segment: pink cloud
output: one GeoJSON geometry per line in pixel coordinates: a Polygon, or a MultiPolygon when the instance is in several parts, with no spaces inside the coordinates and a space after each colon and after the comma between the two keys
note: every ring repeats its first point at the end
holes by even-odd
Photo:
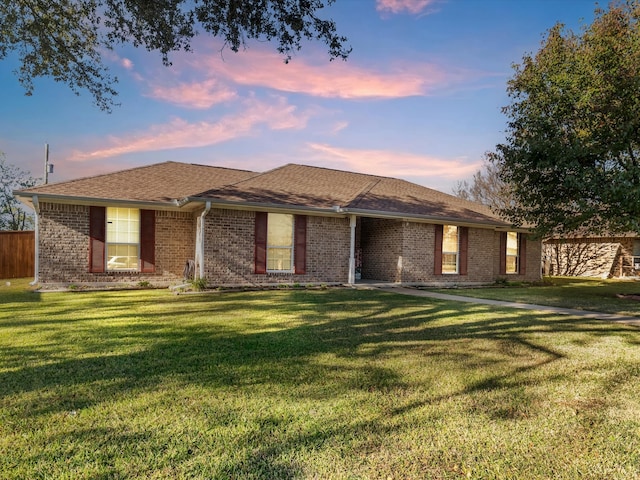
{"type": "Polygon", "coordinates": [[[464,74],[446,71],[436,64],[422,63],[403,64],[397,63],[389,66],[384,70],[376,70],[356,65],[352,62],[326,62],[316,65],[305,62],[303,58],[296,58],[286,65],[277,54],[261,49],[254,49],[231,55],[223,62],[217,54],[198,54],[181,57],[188,63],[190,68],[198,71],[210,78],[217,78],[239,85],[270,88],[284,92],[299,93],[325,98],[359,99],[396,98],[427,95],[440,88],[446,87],[464,78],[464,74]]]}
{"type": "Polygon", "coordinates": [[[120,62],[121,65],[127,70],[131,70],[134,68],[134,64],[130,59],[126,58],[122,58],[120,62]]]}
{"type": "Polygon", "coordinates": [[[411,179],[425,185],[431,185],[435,188],[440,188],[437,184],[439,180],[447,182],[468,177],[474,174],[483,165],[481,160],[469,163],[461,159],[446,159],[404,152],[368,149],[351,149],[335,147],[325,144],[312,143],[308,146],[319,156],[319,160],[325,165],[330,164],[335,168],[377,175],[411,179]]]}
{"type": "Polygon", "coordinates": [[[396,14],[399,14],[406,11],[407,13],[415,15],[423,12],[427,7],[436,2],[433,0],[377,0],[376,5],[376,10],[380,12],[396,14]]]}
{"type": "Polygon", "coordinates": [[[206,109],[220,103],[235,100],[239,94],[233,86],[258,87],[267,88],[283,92],[304,94],[323,98],[358,99],[389,99],[431,95],[435,93],[469,81],[471,77],[486,74],[450,69],[434,63],[418,62],[390,62],[381,67],[371,68],[356,64],[352,61],[311,63],[303,57],[295,58],[288,64],[284,63],[281,56],[265,48],[258,47],[235,54],[231,53],[222,60],[217,48],[206,45],[198,45],[194,53],[176,55],[169,75],[146,75],[150,80],[146,80],[136,73],[129,71],[133,76],[147,87],[146,96],[187,108],[206,109]],[[196,80],[178,81],[188,75],[196,80]]]}
{"type": "Polygon", "coordinates": [[[209,79],[201,82],[187,83],[181,83],[175,86],[152,85],[151,90],[146,96],[177,105],[188,108],[201,109],[207,109],[214,105],[235,99],[237,95],[235,91],[223,85],[215,79],[209,79]]]}
{"type": "Polygon", "coordinates": [[[69,157],[70,161],[81,161],[108,158],[126,154],[182,148],[202,147],[216,144],[236,138],[249,135],[260,125],[265,125],[272,130],[293,129],[300,129],[306,126],[308,119],[307,114],[297,114],[296,107],[288,104],[284,98],[278,98],[275,102],[269,103],[251,98],[244,102],[244,109],[238,113],[224,118],[216,122],[201,122],[191,123],[179,118],[165,124],[153,125],[145,131],[134,134],[109,138],[107,144],[87,151],[76,151],[69,157]]]}

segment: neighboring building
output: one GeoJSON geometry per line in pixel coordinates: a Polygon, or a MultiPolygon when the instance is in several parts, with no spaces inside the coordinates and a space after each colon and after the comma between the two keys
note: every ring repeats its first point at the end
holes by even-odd
{"type": "Polygon", "coordinates": [[[281,284],[350,284],[363,280],[421,285],[486,284],[502,278],[525,281],[540,280],[541,242],[529,238],[526,231],[513,229],[483,206],[399,179],[292,164],[262,173],[191,164],[168,162],[104,175],[40,186],[14,193],[21,201],[33,207],[37,215],[37,254],[36,280],[42,284],[131,283],[146,281],[154,285],[165,285],[181,281],[187,264],[195,262],[195,277],[206,279],[210,286],[248,286],[281,284]]]}
{"type": "Polygon", "coordinates": [[[605,278],[620,277],[635,277],[640,276],[640,238],[635,234],[626,234],[622,235],[599,236],[585,235],[576,235],[569,237],[546,239],[543,248],[544,275],[567,276],[580,276],[605,278]]]}

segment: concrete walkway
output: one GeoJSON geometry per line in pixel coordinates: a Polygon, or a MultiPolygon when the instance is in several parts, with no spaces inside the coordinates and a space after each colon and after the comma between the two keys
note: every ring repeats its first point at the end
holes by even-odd
{"type": "Polygon", "coordinates": [[[379,286],[379,289],[395,293],[414,296],[433,298],[450,301],[463,302],[513,308],[523,309],[574,316],[583,318],[603,320],[627,324],[640,327],[640,317],[629,316],[582,310],[532,304],[467,297],[459,295],[446,294],[413,288],[403,287],[379,286]]]}

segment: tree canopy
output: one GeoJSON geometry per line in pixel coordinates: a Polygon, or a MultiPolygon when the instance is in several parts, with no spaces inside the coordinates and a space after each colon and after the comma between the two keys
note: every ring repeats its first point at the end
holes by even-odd
{"type": "Polygon", "coordinates": [[[248,39],[274,41],[286,61],[290,60],[293,53],[300,49],[305,40],[317,40],[326,44],[330,59],[339,58],[346,59],[351,50],[346,45],[346,38],[338,34],[334,20],[320,18],[319,12],[336,0],[42,0],[0,0],[0,61],[12,52],[17,53],[21,66],[16,73],[27,94],[33,93],[36,77],[49,77],[65,83],[77,94],[86,89],[101,109],[109,111],[114,104],[116,78],[110,75],[102,60],[104,51],[113,49],[116,45],[127,43],[161,53],[164,65],[170,65],[169,53],[182,50],[190,52],[192,39],[199,33],[205,32],[222,39],[226,47],[235,52],[246,45],[248,39]]]}
{"type": "Polygon", "coordinates": [[[19,190],[31,187],[35,185],[37,180],[33,178],[26,172],[13,165],[6,163],[4,154],[0,151],[0,230],[27,230],[33,228],[33,220],[32,215],[28,214],[22,207],[20,203],[13,195],[13,190],[19,190]]]}
{"type": "Polygon", "coordinates": [[[498,145],[492,159],[499,170],[501,178],[512,187],[516,201],[501,212],[516,225],[535,224],[540,235],[559,234],[586,230],[593,233],[614,232],[640,232],[640,100],[640,4],[638,0],[630,0],[625,3],[612,4],[607,10],[596,9],[594,21],[577,34],[558,24],[549,30],[536,55],[525,55],[521,64],[514,66],[515,74],[508,84],[508,93],[512,103],[503,109],[509,120],[505,143],[498,145]]]}

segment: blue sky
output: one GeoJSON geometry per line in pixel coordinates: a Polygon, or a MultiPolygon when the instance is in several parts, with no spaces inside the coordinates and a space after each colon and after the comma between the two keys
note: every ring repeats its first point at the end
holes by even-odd
{"type": "Polygon", "coordinates": [[[66,86],[46,79],[37,80],[34,95],[27,98],[12,71],[18,67],[14,57],[0,62],[0,151],[5,153],[7,162],[42,178],[45,142],[50,145],[50,162],[56,165],[50,183],[169,160],[263,171],[291,162],[401,178],[449,193],[458,181],[468,179],[481,167],[483,155],[504,139],[506,120],[500,109],[507,104],[506,82],[513,74],[512,63],[519,63],[525,53],[536,53],[546,31],[559,21],[575,31],[592,22],[596,3],[588,0],[337,0],[325,13],[336,21],[340,33],[348,37],[353,50],[347,62],[329,60],[323,44],[309,44],[286,65],[271,44],[252,40],[240,54],[222,49],[219,40],[202,35],[194,43],[194,52],[172,54],[173,67],[163,67],[159,54],[125,47],[110,53],[106,62],[112,74],[118,76],[119,105],[110,115],[96,108],[87,92],[76,97],[66,86]]]}

